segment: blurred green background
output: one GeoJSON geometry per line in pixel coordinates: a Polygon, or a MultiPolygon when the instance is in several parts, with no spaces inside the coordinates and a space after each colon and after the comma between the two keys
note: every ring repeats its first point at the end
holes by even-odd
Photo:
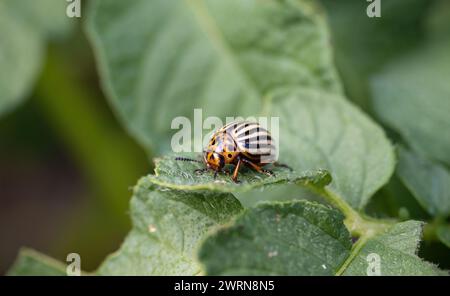
{"type": "MultiPolygon", "coordinates": [[[[73,252],[80,253],[82,260],[82,270],[93,271],[106,255],[116,250],[129,230],[128,202],[131,195],[130,189],[141,176],[152,172],[152,160],[125,131],[118,121],[99,86],[99,78],[91,47],[86,38],[81,19],[69,19],[61,13],[62,20],[47,24],[51,31],[58,27],[65,27],[64,33],[51,33],[43,47],[43,58],[33,87],[23,95],[23,102],[1,114],[0,121],[0,275],[4,273],[14,260],[20,247],[29,246],[64,262],[67,254],[73,252]]],[[[426,28],[447,27],[450,11],[448,1],[400,0],[385,0],[383,19],[370,21],[361,11],[365,11],[366,1],[323,0],[328,14],[336,62],[347,96],[375,119],[379,117],[373,109],[368,77],[380,70],[384,64],[406,54],[423,42],[426,28]],[[427,23],[430,13],[436,14],[432,22],[427,23]]],[[[413,218],[429,221],[433,218],[425,212],[395,174],[391,181],[378,192],[369,204],[368,213],[378,217],[388,216],[403,219],[413,218]]],[[[433,236],[433,231],[425,231],[426,240],[422,245],[420,256],[445,268],[450,268],[449,250],[433,236]]],[[[0,0],[0,42],[9,42],[1,33],[3,3],[17,7],[24,5],[33,10],[32,0],[0,0]]],[[[391,140],[401,142],[401,137],[387,126],[383,125],[391,140]]],[[[19,47],[27,55],[26,42],[19,47]]],[[[83,1],[83,16],[89,1],[83,1]]],[[[40,3],[55,0],[33,0],[40,3]]],[[[2,73],[3,80],[10,73],[2,73]]],[[[45,19],[47,11],[40,13],[45,19]]],[[[13,18],[26,16],[9,15],[13,18]]]]}
{"type": "Polygon", "coordinates": [[[2,116],[0,123],[0,274],[4,273],[13,261],[21,247],[30,246],[64,261],[67,253],[76,252],[81,255],[83,268],[89,270],[96,268],[106,255],[117,249],[129,229],[130,221],[127,213],[128,203],[131,193],[130,189],[139,177],[151,171],[152,165],[142,150],[128,136],[117,122],[100,89],[94,60],[79,19],[74,19],[71,31],[66,37],[50,41],[38,80],[25,102],[12,111],[2,116]]]}

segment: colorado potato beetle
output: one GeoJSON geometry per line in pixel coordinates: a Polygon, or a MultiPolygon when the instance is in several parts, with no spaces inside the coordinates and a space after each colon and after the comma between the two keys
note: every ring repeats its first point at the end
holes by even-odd
{"type": "MultiPolygon", "coordinates": [[[[245,121],[237,121],[228,124],[216,131],[212,136],[203,154],[203,162],[207,168],[196,170],[197,174],[210,170],[214,170],[214,178],[220,172],[224,172],[225,165],[230,164],[234,165],[234,170],[232,176],[233,182],[238,182],[238,175],[240,168],[244,165],[256,171],[271,176],[275,175],[272,171],[264,169],[263,166],[271,164],[292,169],[286,165],[275,162],[276,148],[274,144],[270,132],[255,122],[245,121]]],[[[185,161],[201,162],[202,161],[177,156],[176,160],[185,161]]]]}

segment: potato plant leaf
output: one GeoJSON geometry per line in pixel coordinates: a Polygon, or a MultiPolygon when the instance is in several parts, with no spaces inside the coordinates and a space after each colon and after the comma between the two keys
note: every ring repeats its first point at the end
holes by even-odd
{"type": "Polygon", "coordinates": [[[336,211],[318,204],[304,201],[282,203],[266,203],[247,210],[235,220],[232,226],[221,228],[205,240],[199,251],[199,258],[207,275],[333,275],[337,274],[356,275],[447,275],[447,272],[440,270],[432,264],[424,261],[416,256],[422,228],[422,222],[410,221],[396,224],[385,233],[357,243],[352,247],[349,233],[343,224],[342,215],[336,211]],[[373,257],[380,262],[379,269],[374,269],[373,257]]]}
{"type": "Polygon", "coordinates": [[[208,116],[253,116],[261,111],[262,99],[269,90],[280,87],[293,86],[309,86],[340,93],[341,88],[332,63],[331,49],[325,21],[321,12],[312,1],[287,0],[283,1],[233,0],[224,1],[208,0],[159,0],[147,1],[93,0],[88,19],[87,30],[97,58],[104,88],[114,107],[122,119],[123,123],[147,150],[166,151],[170,148],[171,122],[178,115],[193,119],[193,108],[202,108],[203,119],[208,116]]]}
{"type": "Polygon", "coordinates": [[[20,276],[24,275],[29,276],[62,276],[66,275],[66,266],[62,263],[54,259],[33,250],[29,249],[22,249],[12,267],[8,271],[7,275],[14,276],[20,276]]]}
{"type": "Polygon", "coordinates": [[[243,274],[306,275],[367,274],[367,254],[377,253],[382,260],[381,272],[387,274],[440,274],[440,270],[416,257],[421,230],[421,223],[409,221],[387,228],[381,221],[365,219],[358,211],[363,209],[372,195],[388,180],[394,169],[393,150],[382,129],[345,99],[333,66],[328,31],[322,14],[315,1],[300,0],[268,1],[162,0],[146,1],[97,0],[91,2],[87,24],[87,31],[97,57],[102,83],[112,104],[125,126],[148,151],[166,151],[170,148],[171,120],[181,115],[193,120],[193,108],[202,108],[203,116],[243,116],[260,114],[280,117],[280,162],[293,166],[294,172],[281,168],[274,168],[275,176],[266,176],[244,169],[240,176],[241,184],[234,184],[227,175],[220,175],[215,181],[211,173],[199,175],[192,172],[202,164],[175,161],[173,154],[157,161],[155,175],[143,177],[135,187],[131,205],[132,229],[119,250],[107,258],[96,272],[101,275],[166,275],[243,274]],[[287,183],[297,183],[335,200],[340,210],[307,201],[265,203],[245,211],[231,192],[247,191],[287,183]],[[350,233],[361,235],[353,246],[350,233]]]}
{"type": "Polygon", "coordinates": [[[437,230],[436,233],[439,240],[445,245],[450,248],[450,225],[440,225],[437,230]]]}
{"type": "Polygon", "coordinates": [[[0,4],[0,38],[2,41],[0,44],[0,115],[11,109],[21,102],[29,91],[39,71],[44,50],[44,45],[41,38],[32,27],[9,14],[7,9],[5,9],[5,4],[3,0],[0,4]]]}
{"type": "Polygon", "coordinates": [[[97,57],[105,90],[127,127],[149,151],[152,146],[158,151],[166,151],[170,148],[171,120],[178,116],[193,117],[193,108],[202,107],[203,116],[254,116],[259,114],[281,116],[281,161],[288,164],[294,163],[296,171],[314,171],[323,168],[333,171],[335,181],[333,185],[337,192],[355,208],[363,208],[372,194],[387,181],[393,170],[393,155],[392,150],[381,129],[343,98],[331,57],[328,32],[322,13],[314,1],[215,1],[211,0],[177,1],[104,1],[98,0],[91,6],[87,29],[97,57]],[[267,105],[276,89],[288,89],[307,88],[302,97],[313,93],[314,98],[318,97],[317,104],[309,99],[302,99],[291,108],[281,100],[267,105]],[[316,104],[313,115],[305,104],[316,104]],[[288,109],[287,116],[278,111],[288,109]],[[338,146],[331,152],[333,143],[338,146]],[[129,27],[135,28],[130,34],[129,27]]]}
{"type": "Polygon", "coordinates": [[[418,250],[422,232],[423,222],[413,221],[406,221],[395,225],[385,233],[369,239],[357,253],[355,257],[344,271],[343,275],[367,275],[367,273],[374,275],[426,275],[448,275],[448,272],[440,270],[438,267],[417,257],[418,250]],[[376,269],[378,264],[379,270],[376,269]]]}
{"type": "Polygon", "coordinates": [[[270,116],[280,116],[280,160],[290,165],[297,170],[324,168],[332,174],[333,181],[330,186],[332,190],[356,209],[362,209],[376,190],[386,183],[394,169],[394,155],[392,147],[381,128],[368,117],[341,96],[322,92],[311,89],[292,89],[278,91],[270,96],[270,116]]]}
{"type": "Polygon", "coordinates": [[[397,131],[413,150],[433,160],[443,162],[448,165],[450,164],[450,134],[445,132],[450,125],[450,101],[448,97],[450,90],[450,84],[447,83],[447,79],[450,75],[450,38],[442,38],[437,41],[429,43],[406,55],[390,63],[372,79],[372,88],[374,96],[374,106],[378,116],[388,125],[397,131]]]}
{"type": "Polygon", "coordinates": [[[10,0],[0,1],[0,47],[0,115],[12,109],[22,101],[30,91],[39,73],[45,50],[45,43],[48,37],[55,37],[60,36],[67,32],[70,26],[69,18],[66,17],[65,10],[67,2],[58,0],[46,0],[40,1],[26,0],[22,1],[10,0]]]}
{"type": "Polygon", "coordinates": [[[343,216],[337,211],[319,204],[303,201],[281,203],[264,203],[255,207],[247,210],[229,227],[222,228],[217,232],[208,237],[201,247],[199,253],[199,259],[203,264],[206,274],[211,275],[333,275],[344,262],[350,252],[351,244],[351,238],[343,223],[343,216]]]}
{"type": "Polygon", "coordinates": [[[367,111],[372,111],[371,97],[369,83],[370,76],[386,63],[409,50],[416,45],[423,34],[422,22],[433,1],[425,0],[406,0],[386,1],[380,6],[381,12],[381,18],[369,18],[366,13],[369,1],[351,0],[321,0],[328,14],[337,67],[341,75],[345,88],[351,99],[367,111]]]}
{"type": "Polygon", "coordinates": [[[194,192],[179,191],[157,186],[144,176],[136,185],[131,203],[131,212],[133,228],[128,235],[119,251],[109,256],[99,269],[97,274],[106,275],[195,275],[201,272],[195,259],[195,251],[199,242],[210,229],[226,222],[241,211],[241,204],[231,195],[226,193],[194,192]]]}
{"type": "Polygon", "coordinates": [[[52,38],[62,38],[71,30],[73,21],[66,14],[66,9],[68,5],[67,1],[63,0],[41,0],[37,1],[33,0],[22,0],[18,1],[14,0],[3,0],[5,7],[9,13],[17,18],[22,18],[27,22],[29,26],[40,32],[44,36],[52,38]]]}
{"type": "Polygon", "coordinates": [[[318,169],[311,171],[305,171],[295,172],[283,167],[273,167],[273,165],[267,165],[266,168],[271,170],[275,175],[269,176],[244,167],[240,171],[238,178],[240,182],[238,184],[232,181],[231,177],[234,166],[226,167],[225,169],[226,173],[220,173],[214,180],[214,171],[207,171],[200,174],[193,172],[197,169],[205,168],[204,163],[195,163],[183,161],[179,161],[174,158],[183,156],[198,160],[202,159],[200,154],[171,154],[156,161],[155,175],[149,175],[151,182],[166,187],[179,190],[206,190],[222,192],[240,192],[271,185],[282,183],[290,183],[321,188],[327,185],[331,182],[331,175],[325,170],[318,169]]]}
{"type": "Polygon", "coordinates": [[[402,181],[425,210],[432,216],[439,216],[444,218],[450,216],[450,174],[447,168],[440,164],[429,160],[403,148],[399,149],[399,162],[397,172],[402,181]]]}

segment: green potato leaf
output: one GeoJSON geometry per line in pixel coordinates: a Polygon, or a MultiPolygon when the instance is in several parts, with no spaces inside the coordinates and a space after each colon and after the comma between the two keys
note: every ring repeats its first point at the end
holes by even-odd
{"type": "Polygon", "coordinates": [[[374,260],[379,260],[379,266],[378,275],[391,276],[395,275],[398,276],[402,275],[406,276],[419,275],[448,275],[448,272],[440,270],[438,267],[417,257],[417,253],[422,233],[423,222],[413,221],[405,221],[407,222],[398,223],[386,232],[368,240],[358,252],[356,252],[354,257],[346,268],[343,275],[364,275],[371,274],[369,270],[373,272],[374,260]]]}
{"type": "Polygon", "coordinates": [[[323,201],[319,194],[317,194],[310,189],[316,188],[320,188],[320,186],[299,186],[299,184],[292,183],[286,182],[288,183],[278,183],[273,186],[265,186],[262,188],[256,188],[252,190],[246,191],[237,191],[232,194],[238,199],[244,207],[253,207],[261,202],[276,201],[290,201],[294,200],[301,199],[316,201],[323,201]]]}
{"type": "Polygon", "coordinates": [[[385,233],[358,242],[352,247],[350,236],[343,223],[343,216],[335,210],[306,201],[282,203],[265,203],[243,212],[231,226],[221,228],[207,238],[202,245],[198,255],[206,274],[211,275],[373,275],[447,275],[447,272],[440,270],[432,264],[424,261],[416,256],[422,229],[422,222],[411,221],[395,224],[385,233]],[[372,259],[379,260],[379,270],[374,269],[372,259]]]}
{"type": "MultiPolygon", "coordinates": [[[[362,209],[374,192],[387,182],[394,169],[394,154],[391,146],[381,129],[366,116],[340,96],[308,89],[279,91],[270,96],[267,103],[270,116],[280,117],[280,161],[289,165],[294,169],[294,174],[283,168],[275,168],[276,177],[269,177],[250,171],[242,173],[243,184],[234,185],[229,176],[221,175],[216,180],[212,179],[212,174],[195,175],[194,169],[203,168],[201,164],[184,163],[180,161],[175,161],[175,155],[158,162],[156,170],[155,182],[161,185],[185,190],[204,189],[227,191],[246,191],[252,188],[252,182],[258,187],[261,182],[268,184],[278,183],[283,179],[285,183],[299,183],[305,185],[320,184],[321,188],[330,183],[321,181],[326,175],[324,169],[331,172],[333,179],[330,188],[343,199],[356,209],[362,209]]],[[[197,155],[197,160],[202,159],[197,155]]]]}
{"type": "Polygon", "coordinates": [[[445,245],[450,248],[450,225],[440,225],[437,230],[436,233],[439,240],[445,245]]]}
{"type": "Polygon", "coordinates": [[[382,129],[378,126],[368,117],[341,96],[325,93],[310,89],[293,89],[279,91],[270,97],[270,116],[280,116],[280,161],[291,165],[294,169],[299,171],[307,169],[312,170],[319,168],[326,169],[331,173],[333,180],[329,188],[356,209],[362,209],[376,190],[386,183],[392,174],[395,162],[393,150],[382,129]]]}
{"type": "Polygon", "coordinates": [[[448,217],[450,214],[450,174],[447,168],[442,165],[433,162],[403,148],[399,149],[399,161],[397,173],[402,181],[425,210],[432,216],[448,217]]]}
{"type": "Polygon", "coordinates": [[[369,80],[372,74],[378,70],[386,63],[409,50],[419,43],[423,37],[422,21],[433,1],[427,0],[409,0],[381,1],[381,18],[368,18],[366,11],[371,2],[358,0],[322,0],[321,2],[326,9],[329,19],[331,35],[335,54],[336,64],[343,81],[345,89],[351,99],[365,110],[370,112],[372,108],[369,80]]]}
{"type": "Polygon", "coordinates": [[[203,264],[206,274],[211,275],[333,275],[344,262],[350,252],[351,244],[350,235],[342,222],[344,217],[337,211],[319,204],[303,201],[281,203],[264,203],[246,211],[236,219],[232,226],[219,229],[216,233],[208,237],[202,245],[199,252],[199,259],[203,264]]]}
{"type": "Polygon", "coordinates": [[[197,154],[171,154],[156,161],[155,175],[148,176],[152,183],[169,188],[188,191],[193,190],[205,190],[223,192],[242,192],[254,189],[261,189],[261,187],[283,183],[299,184],[305,186],[311,186],[321,188],[327,185],[331,182],[331,176],[326,170],[304,171],[299,172],[291,171],[287,168],[281,167],[272,167],[269,166],[274,175],[270,176],[260,173],[248,168],[242,167],[238,176],[239,183],[235,183],[231,178],[233,166],[224,168],[227,173],[220,173],[214,180],[214,171],[209,171],[199,174],[194,170],[205,168],[205,164],[176,160],[176,157],[186,156],[192,159],[201,160],[201,155],[197,154]]]}
{"type": "Polygon", "coordinates": [[[154,185],[148,178],[144,177],[136,185],[131,203],[131,212],[133,228],[128,235],[119,251],[109,256],[99,269],[97,274],[106,275],[196,275],[201,271],[195,259],[195,251],[202,238],[211,228],[228,222],[232,217],[240,212],[242,208],[240,204],[232,195],[224,193],[196,192],[189,192],[173,190],[154,185]]]}
{"type": "Polygon", "coordinates": [[[333,66],[328,34],[323,16],[312,1],[284,0],[251,1],[231,0],[226,1],[208,0],[172,1],[160,0],[146,1],[98,0],[93,1],[88,19],[87,30],[96,55],[104,88],[113,106],[117,111],[124,125],[147,150],[166,151],[170,148],[171,122],[175,117],[182,116],[193,119],[194,108],[202,108],[203,119],[209,116],[217,116],[223,119],[227,116],[253,116],[261,111],[263,98],[270,89],[288,86],[309,86],[340,93],[340,86],[333,66]]]}
{"type": "Polygon", "coordinates": [[[41,0],[37,1],[33,0],[3,0],[5,7],[12,16],[17,19],[21,18],[25,20],[27,24],[35,30],[40,31],[44,36],[54,38],[60,38],[67,34],[72,29],[72,22],[65,12],[69,3],[65,0],[41,0]]]}
{"type": "MultiPolygon", "coordinates": [[[[327,26],[320,11],[314,1],[230,1],[135,1],[128,3],[121,1],[94,1],[88,19],[87,30],[96,54],[105,91],[122,119],[124,124],[147,150],[166,151],[170,148],[171,120],[178,116],[193,117],[193,108],[202,108],[203,116],[244,116],[262,114],[279,116],[282,123],[280,156],[282,162],[293,165],[298,172],[326,169],[333,172],[334,184],[337,193],[357,209],[363,208],[372,194],[387,181],[393,170],[393,152],[380,128],[343,99],[332,61],[327,26]],[[303,88],[310,90],[320,102],[314,115],[307,114],[302,98],[292,109],[280,100],[273,104],[268,103],[276,89],[303,88]],[[320,133],[320,138],[307,138],[316,132],[320,133]],[[279,109],[288,109],[288,115],[280,114],[279,109]],[[335,113],[329,121],[325,112],[335,113]],[[312,121],[324,121],[315,127],[312,121]],[[328,146],[340,144],[334,151],[328,146]],[[343,105],[334,112],[336,105],[343,105]]],[[[197,176],[192,182],[203,179],[197,176]]]]}
{"type": "MultiPolygon", "coordinates": [[[[367,256],[374,252],[381,258],[381,274],[442,274],[437,268],[416,256],[422,225],[418,222],[410,221],[397,224],[368,218],[360,214],[372,195],[388,180],[394,169],[394,152],[382,129],[357,108],[345,100],[334,69],[326,24],[314,1],[298,0],[268,1],[162,0],[147,1],[91,0],[87,25],[87,31],[96,54],[103,86],[113,106],[125,126],[148,151],[166,151],[170,148],[171,122],[177,115],[193,119],[193,108],[202,108],[204,116],[244,116],[260,114],[279,117],[280,162],[290,165],[295,171],[274,167],[275,176],[266,176],[244,168],[239,174],[240,184],[233,183],[229,176],[220,174],[216,180],[210,172],[198,175],[193,172],[204,164],[175,161],[173,154],[162,158],[156,163],[155,175],[143,177],[135,187],[131,205],[132,229],[119,250],[107,258],[96,272],[101,275],[176,275],[233,274],[314,275],[367,274],[367,256]],[[299,184],[334,202],[339,210],[308,201],[266,203],[244,211],[239,201],[230,193],[250,192],[282,184],[299,184]],[[351,235],[360,238],[352,246],[351,235]]],[[[284,194],[294,197],[288,189],[284,194]]]]}
{"type": "Polygon", "coordinates": [[[48,38],[61,36],[69,30],[70,26],[69,18],[65,15],[65,10],[67,2],[59,0],[45,0],[41,1],[27,0],[15,1],[17,0],[4,0],[0,2],[0,47],[0,116],[12,109],[25,99],[31,90],[40,70],[45,51],[45,43],[48,38]]]}
{"type": "Polygon", "coordinates": [[[432,160],[440,161],[448,165],[450,164],[450,135],[447,131],[450,124],[450,101],[448,95],[450,91],[450,85],[447,78],[450,77],[450,38],[427,44],[413,52],[402,57],[390,63],[371,80],[374,99],[374,107],[377,114],[384,122],[399,133],[412,149],[432,160]]]}
{"type": "Polygon", "coordinates": [[[10,110],[22,101],[30,90],[34,81],[40,70],[44,48],[44,42],[32,27],[8,13],[3,0],[0,4],[0,40],[3,40],[0,44],[0,115],[5,113],[10,110]]]}
{"type": "Polygon", "coordinates": [[[20,252],[16,260],[6,275],[15,276],[24,276],[22,275],[31,276],[66,276],[66,266],[62,263],[54,259],[30,249],[23,248],[20,252]]]}

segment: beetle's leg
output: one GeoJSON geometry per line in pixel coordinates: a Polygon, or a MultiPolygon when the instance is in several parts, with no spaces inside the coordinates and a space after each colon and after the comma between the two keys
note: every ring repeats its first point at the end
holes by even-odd
{"type": "Polygon", "coordinates": [[[271,170],[261,169],[262,171],[262,173],[267,174],[265,175],[276,177],[276,174],[271,170]]]}
{"type": "Polygon", "coordinates": [[[281,167],[289,169],[291,171],[293,171],[293,169],[289,166],[288,165],[276,162],[272,164],[276,167],[281,167]]]}
{"type": "Polygon", "coordinates": [[[222,169],[220,172],[225,174],[228,175],[230,174],[230,171],[226,169],[222,169]]]}
{"type": "Polygon", "coordinates": [[[263,169],[261,167],[246,159],[243,159],[243,161],[244,163],[258,172],[261,173],[263,172],[263,169]]]}
{"type": "Polygon", "coordinates": [[[234,170],[232,177],[232,180],[237,183],[239,183],[238,179],[237,178],[240,167],[243,161],[241,158],[239,158],[234,170]]]}
{"type": "Polygon", "coordinates": [[[214,173],[214,179],[216,179],[219,171],[217,169],[214,173]]]}
{"type": "Polygon", "coordinates": [[[275,173],[272,171],[264,169],[257,165],[246,159],[243,159],[243,162],[255,170],[260,173],[263,173],[269,176],[275,176],[275,173]]]}
{"type": "Polygon", "coordinates": [[[203,169],[198,169],[194,170],[194,173],[198,174],[202,174],[206,172],[207,170],[208,172],[208,168],[201,168],[203,169]]]}

